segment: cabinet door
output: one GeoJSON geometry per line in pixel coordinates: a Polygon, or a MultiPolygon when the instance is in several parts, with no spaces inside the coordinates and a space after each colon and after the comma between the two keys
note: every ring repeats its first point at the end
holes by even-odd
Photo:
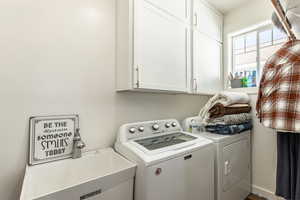
{"type": "Polygon", "coordinates": [[[223,89],[222,85],[222,45],[218,42],[197,31],[194,31],[193,36],[193,46],[194,44],[193,53],[193,89],[195,93],[209,94],[213,94],[219,92],[223,89]]]}
{"type": "Polygon", "coordinates": [[[193,13],[194,14],[193,23],[195,28],[202,33],[220,42],[222,42],[223,27],[223,18],[222,14],[212,7],[207,3],[201,0],[194,0],[193,13]]]}
{"type": "Polygon", "coordinates": [[[184,20],[188,19],[190,16],[190,11],[189,13],[190,5],[190,0],[146,0],[155,6],[159,8],[164,10],[170,14],[173,15],[178,18],[184,20]]]}
{"type": "Polygon", "coordinates": [[[181,21],[156,8],[152,5],[142,0],[136,2],[135,12],[134,43],[134,66],[138,69],[136,74],[136,81],[138,81],[138,88],[143,89],[147,89],[164,90],[184,92],[187,91],[187,71],[190,54],[189,50],[190,46],[189,27],[181,21]]]}

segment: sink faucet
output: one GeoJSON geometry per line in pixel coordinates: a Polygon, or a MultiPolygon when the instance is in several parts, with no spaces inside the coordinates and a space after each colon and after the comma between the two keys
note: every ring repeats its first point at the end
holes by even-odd
{"type": "Polygon", "coordinates": [[[82,150],[85,146],[85,143],[82,141],[79,131],[81,129],[77,128],[75,133],[74,136],[73,141],[73,145],[72,158],[75,159],[80,158],[82,155],[82,150]]]}

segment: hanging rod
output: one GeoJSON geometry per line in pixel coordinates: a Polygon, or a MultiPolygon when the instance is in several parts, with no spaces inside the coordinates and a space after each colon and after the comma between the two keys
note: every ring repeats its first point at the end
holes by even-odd
{"type": "Polygon", "coordinates": [[[295,40],[296,38],[296,37],[292,30],[291,24],[286,16],[286,14],[279,0],[271,0],[273,6],[275,10],[275,12],[282,25],[285,30],[287,34],[290,39],[295,40]]]}

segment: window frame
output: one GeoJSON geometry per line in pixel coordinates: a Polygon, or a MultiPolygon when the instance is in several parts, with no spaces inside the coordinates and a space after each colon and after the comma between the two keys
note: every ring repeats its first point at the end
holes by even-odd
{"type": "MultiPolygon", "coordinates": [[[[234,49],[234,38],[240,36],[256,31],[257,37],[256,46],[256,50],[257,56],[256,54],[257,76],[257,80],[259,80],[261,76],[261,70],[263,66],[262,67],[260,61],[260,57],[261,51],[259,50],[260,48],[260,39],[259,34],[264,31],[271,29],[275,28],[274,27],[273,23],[269,20],[259,24],[253,25],[249,27],[236,32],[228,33],[227,36],[227,53],[228,57],[227,62],[228,63],[227,68],[225,71],[227,71],[227,75],[225,74],[224,80],[227,81],[223,84],[225,84],[225,88],[226,90],[237,91],[247,92],[251,94],[256,94],[259,86],[259,83],[257,83],[256,87],[242,88],[231,88],[229,82],[228,75],[231,71],[233,74],[235,65],[234,64],[234,53],[233,55],[234,49]]],[[[272,45],[274,44],[273,37],[274,37],[273,32],[275,30],[272,30],[272,45]]]]}
{"type": "MultiPolygon", "coordinates": [[[[247,30],[247,31],[236,34],[230,36],[231,45],[230,52],[231,56],[231,60],[230,71],[233,72],[234,70],[235,65],[234,60],[234,38],[248,34],[254,32],[256,32],[256,60],[257,68],[256,66],[257,73],[257,77],[261,77],[260,71],[261,73],[260,58],[260,50],[259,52],[260,46],[260,39],[259,34],[270,29],[272,29],[272,36],[271,34],[272,39],[271,41],[273,46],[273,27],[275,27],[271,24],[266,24],[268,25],[262,25],[262,26],[247,30]]],[[[243,47],[246,48],[246,47],[247,46],[243,47]]]]}

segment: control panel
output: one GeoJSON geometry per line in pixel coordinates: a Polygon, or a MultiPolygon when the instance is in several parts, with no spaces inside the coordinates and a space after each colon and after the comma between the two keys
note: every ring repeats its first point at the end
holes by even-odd
{"type": "Polygon", "coordinates": [[[133,139],[141,137],[145,137],[158,134],[166,134],[177,131],[182,131],[182,129],[178,121],[174,119],[169,119],[171,120],[161,120],[153,121],[141,122],[123,125],[120,131],[126,132],[126,138],[131,139],[133,139]]]}

